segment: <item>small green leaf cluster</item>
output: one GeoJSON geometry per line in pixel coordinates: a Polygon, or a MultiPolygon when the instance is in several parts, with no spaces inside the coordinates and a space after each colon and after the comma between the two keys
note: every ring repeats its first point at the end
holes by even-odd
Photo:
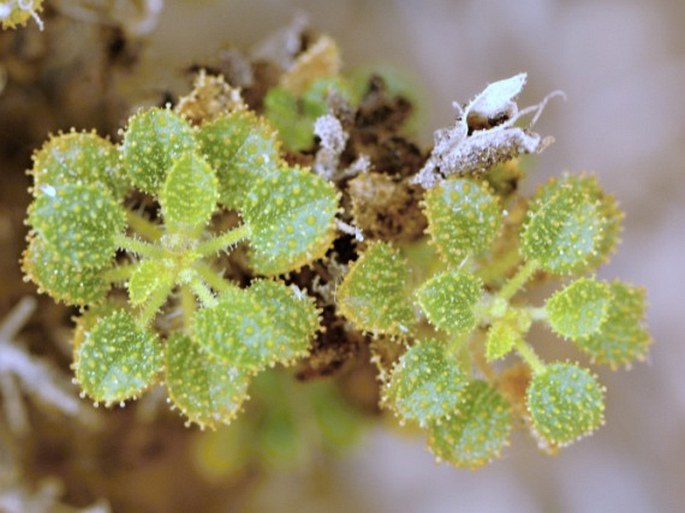
{"type": "Polygon", "coordinates": [[[604,282],[590,274],[610,255],[618,241],[622,216],[614,198],[604,193],[594,177],[583,174],[558,177],[539,188],[528,203],[523,222],[510,226],[506,205],[514,205],[513,191],[496,194],[487,177],[451,177],[426,191],[422,209],[428,221],[427,233],[443,264],[419,284],[411,278],[412,272],[425,277],[424,263],[412,261],[412,251],[382,242],[372,241],[347,273],[337,291],[337,308],[356,328],[378,335],[391,335],[409,346],[390,371],[384,386],[383,402],[403,421],[413,421],[428,432],[429,447],[438,459],[463,467],[478,467],[498,455],[506,444],[517,411],[525,411],[524,420],[543,448],[562,447],[594,431],[603,422],[604,390],[593,373],[576,363],[565,361],[544,362],[525,339],[533,322],[542,322],[562,338],[570,340],[592,360],[614,368],[644,358],[651,339],[644,324],[645,302],[643,290],[620,281],[604,282]],[[513,408],[500,389],[498,362],[514,351],[532,371],[523,409],[513,408]],[[571,280],[541,306],[526,305],[519,294],[537,275],[571,280]],[[505,245],[515,258],[513,268],[501,268],[491,253],[505,233],[505,245]],[[518,227],[517,236],[511,237],[511,226],[518,227]]]}
{"type": "Polygon", "coordinates": [[[34,156],[32,196],[27,222],[30,230],[22,264],[26,275],[43,291],[71,306],[89,307],[78,320],[74,348],[74,371],[83,391],[94,400],[108,405],[136,397],[158,381],[165,382],[171,401],[191,421],[204,427],[230,422],[246,400],[251,377],[276,364],[288,365],[308,354],[310,341],[319,328],[319,312],[312,298],[277,278],[323,256],[333,241],[338,195],[333,186],[307,169],[290,166],[281,160],[275,131],[261,118],[247,110],[230,111],[200,126],[191,126],[181,114],[166,108],[149,108],[132,116],[118,145],[91,133],[72,132],[51,137],[34,156]],[[225,278],[221,255],[244,242],[253,279],[247,289],[225,278]],[[128,301],[121,301],[116,289],[126,288],[128,301]],[[142,196],[147,209],[131,208],[142,196]]]}

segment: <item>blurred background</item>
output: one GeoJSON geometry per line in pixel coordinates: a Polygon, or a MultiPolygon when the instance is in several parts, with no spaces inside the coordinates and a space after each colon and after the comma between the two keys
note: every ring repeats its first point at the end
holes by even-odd
{"type": "Polygon", "coordinates": [[[619,278],[647,287],[649,303],[648,322],[655,341],[649,360],[628,370],[595,369],[608,389],[606,423],[596,434],[553,457],[540,453],[532,439],[517,431],[503,458],[475,472],[435,464],[422,438],[377,425],[366,430],[359,443],[338,458],[327,460],[325,475],[288,470],[274,472],[250,499],[250,511],[441,513],[445,512],[636,513],[685,511],[685,344],[682,340],[683,309],[685,304],[685,179],[685,2],[669,0],[525,0],[514,2],[488,0],[307,0],[167,0],[142,55],[152,77],[213,55],[228,42],[246,49],[292,20],[296,12],[304,13],[312,26],[339,41],[346,69],[384,65],[396,70],[418,89],[422,142],[430,144],[432,131],[453,122],[452,100],[467,101],[491,82],[526,70],[530,78],[519,105],[534,104],[551,90],[563,89],[568,100],[552,100],[537,126],[539,133],[556,137],[556,142],[537,159],[526,186],[531,189],[547,177],[566,171],[594,170],[604,188],[618,198],[627,215],[622,244],[616,257],[599,271],[602,278],[619,278]]]}

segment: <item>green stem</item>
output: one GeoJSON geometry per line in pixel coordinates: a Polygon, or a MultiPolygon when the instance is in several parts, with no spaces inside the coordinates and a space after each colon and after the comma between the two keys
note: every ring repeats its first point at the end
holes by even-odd
{"type": "Polygon", "coordinates": [[[486,283],[489,283],[499,278],[508,274],[509,270],[513,268],[520,263],[521,259],[519,250],[517,247],[513,247],[501,254],[497,255],[474,273],[486,283]]]}
{"type": "Polygon", "coordinates": [[[531,346],[522,339],[519,339],[515,344],[516,350],[523,359],[531,368],[534,374],[538,374],[543,373],[546,367],[543,361],[540,359],[531,346]]]}
{"type": "Polygon", "coordinates": [[[240,226],[220,235],[205,241],[198,245],[195,250],[201,256],[206,256],[214,254],[231,246],[232,246],[245,239],[250,236],[250,227],[246,223],[240,226]]]}
{"type": "Polygon", "coordinates": [[[458,356],[465,345],[469,338],[470,333],[458,335],[453,338],[448,344],[447,348],[447,352],[455,356],[458,356]]]}
{"type": "Polygon", "coordinates": [[[193,320],[197,305],[191,288],[186,284],[182,284],[180,290],[183,327],[185,333],[190,336],[192,335],[193,320]]]}
{"type": "Polygon", "coordinates": [[[189,282],[189,286],[193,292],[195,294],[205,307],[212,307],[216,305],[217,301],[212,291],[207,284],[203,281],[199,275],[194,275],[189,282]]]}
{"type": "Polygon", "coordinates": [[[129,211],[126,212],[128,225],[137,233],[150,241],[155,242],[162,236],[163,232],[162,228],[143,216],[135,212],[129,211]]]}
{"type": "Polygon", "coordinates": [[[135,270],[139,266],[136,262],[115,267],[104,272],[104,278],[107,282],[112,283],[116,283],[123,282],[129,279],[135,270]]]}
{"type": "Polygon", "coordinates": [[[164,256],[164,249],[158,246],[138,239],[132,238],[122,234],[115,235],[115,242],[118,247],[132,253],[149,258],[159,258],[164,256]]]}
{"type": "Polygon", "coordinates": [[[210,287],[219,292],[223,292],[231,289],[235,287],[234,284],[224,278],[208,265],[201,262],[199,262],[194,265],[194,269],[199,273],[202,278],[210,287]]]}
{"type": "Polygon", "coordinates": [[[175,284],[172,283],[165,287],[161,287],[152,294],[143,308],[140,312],[137,318],[138,324],[143,327],[147,326],[154,318],[160,309],[166,302],[175,284]]]}
{"type": "Polygon", "coordinates": [[[499,292],[498,297],[508,301],[512,297],[517,293],[534,274],[538,270],[539,266],[537,262],[533,260],[534,261],[529,261],[519,268],[515,275],[505,283],[499,292]]]}
{"type": "Polygon", "coordinates": [[[524,309],[530,316],[533,321],[545,321],[548,319],[547,312],[545,307],[528,307],[524,309]]]}

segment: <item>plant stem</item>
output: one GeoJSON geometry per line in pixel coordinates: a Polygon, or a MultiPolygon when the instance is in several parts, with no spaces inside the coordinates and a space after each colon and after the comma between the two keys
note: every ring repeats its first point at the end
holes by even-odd
{"type": "Polygon", "coordinates": [[[544,321],[548,319],[547,312],[545,307],[528,307],[524,310],[528,312],[528,313],[533,321],[544,321]]]}
{"type": "Polygon", "coordinates": [[[207,256],[218,252],[231,246],[232,246],[245,239],[250,236],[250,228],[248,224],[244,224],[218,236],[212,238],[203,242],[196,247],[196,252],[201,256],[207,256]]]}
{"type": "Polygon", "coordinates": [[[192,335],[192,323],[196,308],[196,302],[191,288],[187,284],[183,284],[180,289],[182,314],[183,328],[185,333],[190,336],[192,335]]]}
{"type": "Polygon", "coordinates": [[[499,292],[498,297],[508,301],[512,297],[517,293],[534,274],[538,269],[538,263],[535,261],[528,261],[517,270],[516,274],[505,283],[499,292]]]}
{"type": "Polygon", "coordinates": [[[487,283],[506,275],[510,269],[518,265],[521,259],[518,247],[512,247],[502,254],[498,255],[476,271],[476,275],[486,283],[487,283]]]}
{"type": "Polygon", "coordinates": [[[137,233],[148,240],[154,242],[158,240],[162,236],[163,232],[162,228],[143,216],[135,212],[126,210],[128,211],[126,212],[128,225],[137,233]]]}
{"type": "Polygon", "coordinates": [[[136,262],[115,267],[105,272],[104,275],[105,280],[110,283],[114,283],[123,282],[129,279],[135,270],[139,266],[136,262]]]}
{"type": "Polygon", "coordinates": [[[199,275],[195,274],[190,280],[189,285],[193,292],[195,294],[205,307],[211,307],[216,305],[217,301],[214,295],[209,287],[202,279],[199,275]]]}
{"type": "Polygon", "coordinates": [[[208,265],[201,262],[199,262],[194,265],[194,269],[198,272],[204,281],[212,288],[219,292],[223,292],[236,286],[234,284],[224,278],[208,265]]]}
{"type": "Polygon", "coordinates": [[[149,258],[159,258],[163,256],[164,252],[163,248],[153,244],[121,234],[117,234],[114,239],[118,247],[132,253],[149,258]]]}
{"type": "Polygon", "coordinates": [[[538,356],[530,345],[522,339],[518,339],[515,344],[516,350],[523,359],[531,368],[534,374],[542,373],[546,367],[543,361],[538,356]]]}
{"type": "Polygon", "coordinates": [[[150,297],[138,316],[137,319],[138,324],[143,327],[147,326],[154,318],[159,310],[167,300],[170,293],[174,286],[174,284],[172,283],[167,286],[158,288],[150,297]]]}

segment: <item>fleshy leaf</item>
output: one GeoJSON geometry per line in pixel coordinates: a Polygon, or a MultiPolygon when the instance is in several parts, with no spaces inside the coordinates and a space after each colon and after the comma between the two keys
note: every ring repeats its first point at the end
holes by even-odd
{"type": "Polygon", "coordinates": [[[76,377],[84,391],[96,401],[103,402],[107,405],[136,397],[155,382],[163,366],[162,348],[155,335],[140,328],[130,314],[122,310],[118,310],[98,321],[75,352],[75,364],[76,377]]]}
{"type": "Polygon", "coordinates": [[[384,390],[384,401],[390,405],[402,420],[417,421],[422,428],[434,421],[456,415],[464,398],[467,385],[467,376],[456,359],[447,354],[445,344],[433,339],[415,344],[401,356],[392,373],[391,378],[384,390]]]}
{"type": "Polygon", "coordinates": [[[76,132],[71,132],[50,138],[34,155],[33,159],[34,163],[31,172],[34,179],[33,194],[38,196],[64,185],[79,183],[88,184],[101,184],[108,188],[115,199],[121,199],[129,187],[119,162],[119,154],[116,147],[110,142],[94,133],[76,132]]]}
{"type": "Polygon", "coordinates": [[[352,266],[337,290],[336,297],[337,307],[342,315],[353,322],[358,329],[372,332],[398,335],[406,333],[415,320],[414,312],[405,292],[408,275],[407,265],[397,249],[385,243],[373,243],[352,266]]]}
{"type": "Polygon", "coordinates": [[[193,153],[187,153],[175,161],[167,175],[160,194],[160,202],[165,223],[172,227],[190,227],[203,226],[208,222],[215,210],[218,197],[218,181],[214,171],[205,160],[193,153]]]}
{"type": "Polygon", "coordinates": [[[459,265],[467,255],[481,253],[491,245],[499,231],[502,217],[497,198],[490,192],[486,183],[463,178],[451,178],[426,192],[425,203],[425,212],[429,222],[428,230],[442,257],[451,265],[459,265]]]}
{"type": "Polygon", "coordinates": [[[474,468],[482,466],[500,455],[503,448],[508,444],[512,423],[510,405],[498,391],[482,380],[473,380],[466,389],[464,401],[459,407],[459,414],[432,424],[429,430],[428,446],[436,457],[459,467],[474,468]]]}
{"type": "Polygon", "coordinates": [[[506,317],[494,321],[488,330],[485,344],[486,352],[485,351],[486,360],[489,362],[503,358],[514,348],[516,342],[520,340],[522,336],[521,332],[510,318],[506,317]]]}
{"type": "Polygon", "coordinates": [[[479,279],[473,275],[460,272],[445,272],[435,276],[425,283],[417,292],[418,300],[432,325],[450,334],[469,333],[476,325],[476,319],[474,309],[482,294],[481,289],[482,285],[479,279]]]}
{"type": "Polygon", "coordinates": [[[645,314],[645,294],[644,289],[617,281],[610,283],[611,299],[609,305],[607,317],[600,330],[585,339],[575,341],[578,346],[592,357],[594,361],[607,364],[613,368],[622,365],[626,365],[635,360],[644,358],[652,339],[643,322],[645,314]]]}
{"type": "Polygon", "coordinates": [[[175,278],[175,269],[172,261],[153,259],[141,261],[131,276],[128,284],[129,296],[132,305],[141,305],[158,291],[165,289],[169,290],[172,286],[175,278]]]}
{"type": "Polygon", "coordinates": [[[598,332],[606,319],[612,294],[607,284],[591,278],[581,278],[556,293],[547,301],[545,308],[550,326],[558,334],[568,339],[575,340],[583,339],[598,332]]]}
{"type": "Polygon", "coordinates": [[[335,236],[334,225],[334,218],[338,205],[338,193],[330,183],[306,169],[284,166],[277,171],[257,180],[249,195],[241,214],[251,230],[250,242],[251,250],[250,259],[253,269],[258,273],[266,275],[277,275],[296,269],[323,256],[330,246],[335,236]]]}
{"type": "Polygon", "coordinates": [[[215,427],[221,423],[228,424],[233,420],[248,397],[247,392],[250,379],[246,373],[233,366],[220,362],[203,353],[186,335],[174,334],[167,340],[166,357],[166,383],[170,398],[189,420],[201,426],[215,427]]]}
{"type": "Polygon", "coordinates": [[[123,208],[117,204],[107,190],[96,184],[73,184],[59,187],[38,197],[30,207],[29,221],[42,242],[52,253],[74,268],[85,269],[103,268],[112,260],[116,250],[114,236],[123,231],[125,224],[125,216],[123,208]]]}
{"type": "Polygon", "coordinates": [[[195,325],[195,339],[206,352],[222,361],[251,373],[256,373],[268,366],[277,363],[287,364],[307,354],[310,340],[318,326],[318,314],[310,299],[296,297],[294,292],[280,283],[258,282],[248,290],[234,288],[224,292],[220,295],[216,306],[204,308],[197,313],[195,325]]]}
{"type": "Polygon", "coordinates": [[[604,401],[604,389],[589,371],[569,363],[554,363],[547,366],[544,371],[534,376],[527,391],[527,407],[535,430],[545,441],[562,446],[567,445],[580,438],[589,434],[603,423],[604,401]]]}
{"type": "Polygon", "coordinates": [[[38,238],[31,238],[28,247],[23,256],[22,263],[23,272],[38,286],[40,291],[45,291],[53,298],[68,305],[83,305],[96,303],[104,297],[109,288],[109,284],[104,277],[104,270],[99,268],[87,269],[74,268],[68,262],[61,259],[50,250],[38,238]]]}
{"type": "Polygon", "coordinates": [[[531,204],[521,238],[521,251],[526,261],[537,261],[544,270],[554,274],[563,275],[581,272],[587,268],[589,263],[597,258],[599,245],[608,222],[601,212],[599,202],[582,187],[577,187],[572,178],[567,177],[560,181],[553,179],[536,193],[535,199],[531,204]]]}
{"type": "Polygon", "coordinates": [[[124,168],[133,184],[144,192],[156,194],[163,183],[167,173],[175,161],[185,154],[194,150],[196,145],[192,128],[188,122],[179,115],[168,109],[153,108],[139,112],[132,117],[126,130],[121,148],[124,168]]]}
{"type": "Polygon", "coordinates": [[[201,127],[198,136],[201,149],[211,166],[216,170],[219,181],[220,202],[230,208],[240,208],[244,205],[245,199],[258,178],[263,177],[277,169],[279,165],[279,147],[274,130],[263,120],[250,111],[236,111],[225,115],[201,127]]]}

